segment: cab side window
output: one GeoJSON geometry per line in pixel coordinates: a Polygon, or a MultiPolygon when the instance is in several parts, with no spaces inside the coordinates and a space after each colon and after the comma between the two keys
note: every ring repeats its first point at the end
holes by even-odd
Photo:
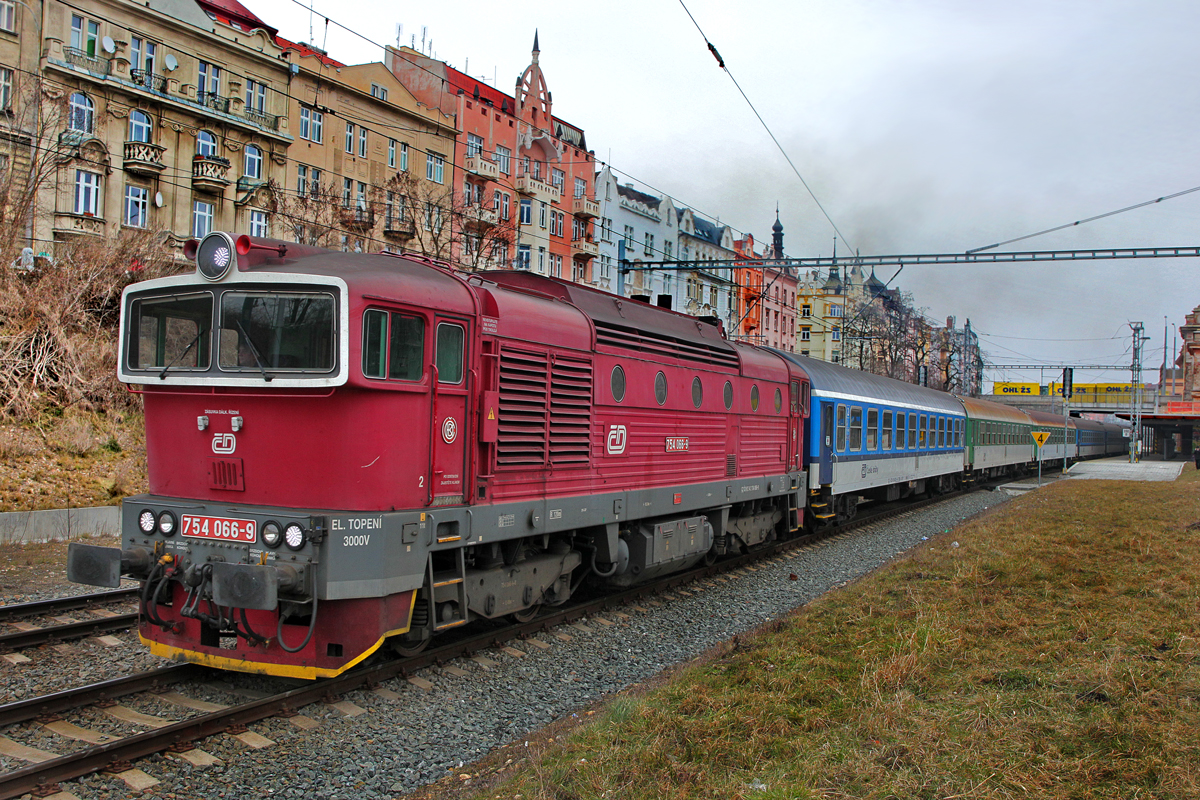
{"type": "Polygon", "coordinates": [[[365,312],[363,322],[363,374],[369,378],[387,378],[399,380],[420,381],[423,372],[424,336],[424,320],[418,317],[374,309],[365,312]]]}
{"type": "Polygon", "coordinates": [[[438,324],[436,361],[438,372],[439,383],[454,384],[462,383],[463,377],[464,330],[462,326],[446,323],[438,324]]]}

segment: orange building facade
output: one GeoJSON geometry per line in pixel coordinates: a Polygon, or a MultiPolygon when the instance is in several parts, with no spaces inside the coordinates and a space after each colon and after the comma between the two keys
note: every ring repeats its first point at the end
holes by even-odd
{"type": "Polygon", "coordinates": [[[733,333],[738,339],[787,351],[795,351],[797,330],[796,321],[796,301],[798,280],[792,268],[773,261],[783,258],[782,226],[777,217],[773,230],[773,244],[759,253],[755,253],[755,243],[752,233],[734,241],[734,249],[739,259],[735,269],[739,298],[738,323],[733,333]]]}

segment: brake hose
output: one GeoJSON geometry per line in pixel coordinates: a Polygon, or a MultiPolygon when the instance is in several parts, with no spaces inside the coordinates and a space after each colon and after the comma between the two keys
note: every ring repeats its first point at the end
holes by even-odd
{"type": "Polygon", "coordinates": [[[294,648],[290,647],[283,641],[282,632],[282,627],[284,619],[284,615],[281,609],[277,626],[277,633],[276,640],[282,649],[289,653],[296,653],[301,651],[307,646],[311,639],[315,630],[315,623],[317,618],[318,600],[316,593],[314,592],[313,597],[311,614],[308,632],[303,641],[300,645],[294,648]]]}

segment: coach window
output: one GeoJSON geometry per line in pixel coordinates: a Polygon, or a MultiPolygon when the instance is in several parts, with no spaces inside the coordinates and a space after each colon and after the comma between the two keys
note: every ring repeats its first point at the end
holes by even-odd
{"type": "Polygon", "coordinates": [[[759,390],[757,385],[753,385],[751,391],[751,410],[756,412],[759,404],[759,390]]]}
{"type": "Polygon", "coordinates": [[[946,447],[946,424],[947,420],[943,417],[939,417],[938,426],[938,447],[946,447]]]}
{"type": "Polygon", "coordinates": [[[893,411],[884,411],[882,417],[882,428],[881,449],[885,451],[891,450],[892,446],[893,434],[892,428],[893,424],[893,411]]]}
{"type": "Polygon", "coordinates": [[[665,404],[667,397],[667,381],[664,373],[660,371],[656,374],[655,381],[655,395],[657,402],[660,406],[665,404]]]}
{"type": "Polygon", "coordinates": [[[703,399],[703,387],[700,379],[698,376],[694,378],[692,385],[692,399],[694,407],[698,409],[701,407],[703,399]]]}
{"type": "Polygon", "coordinates": [[[862,449],[862,430],[863,414],[862,407],[851,407],[850,414],[849,447],[854,451],[858,451],[862,449]]]}
{"type": "Polygon", "coordinates": [[[618,403],[622,402],[626,391],[626,382],[624,370],[620,365],[616,365],[612,370],[610,384],[614,401],[618,403]]]}
{"type": "Polygon", "coordinates": [[[907,425],[907,449],[916,449],[917,443],[917,425],[918,419],[917,414],[909,412],[908,416],[907,425]]]}
{"type": "Polygon", "coordinates": [[[731,410],[734,393],[732,383],[727,380],[724,385],[723,394],[723,399],[726,410],[731,410]]]}
{"type": "Polygon", "coordinates": [[[837,410],[837,434],[836,449],[839,451],[845,451],[846,445],[847,408],[843,405],[838,405],[837,410]]]}
{"type": "Polygon", "coordinates": [[[918,423],[918,447],[923,450],[927,445],[927,439],[928,419],[927,415],[920,415],[918,423]]]}
{"type": "Polygon", "coordinates": [[[876,450],[878,443],[878,433],[879,411],[876,409],[868,409],[867,414],[866,439],[866,450],[876,450]]]}
{"type": "Polygon", "coordinates": [[[439,383],[454,384],[463,383],[463,372],[464,330],[462,326],[453,324],[443,323],[438,325],[436,362],[437,366],[439,383]]]}

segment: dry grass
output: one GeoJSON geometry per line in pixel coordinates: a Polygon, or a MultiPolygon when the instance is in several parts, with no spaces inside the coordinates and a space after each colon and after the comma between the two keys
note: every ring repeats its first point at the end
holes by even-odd
{"type": "Polygon", "coordinates": [[[733,654],[688,670],[682,678],[645,696],[624,697],[563,741],[507,765],[493,764],[472,780],[480,798],[943,798],[1180,798],[1200,796],[1200,530],[1186,529],[1200,519],[1200,476],[1190,466],[1175,484],[1063,481],[1021,498],[920,548],[909,557],[811,605],[733,654]]]}

